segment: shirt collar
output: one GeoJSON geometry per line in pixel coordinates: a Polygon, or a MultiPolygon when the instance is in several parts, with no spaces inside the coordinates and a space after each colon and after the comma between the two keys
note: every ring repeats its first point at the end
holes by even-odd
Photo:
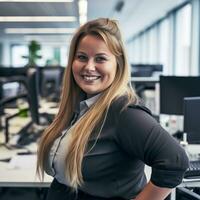
{"type": "Polygon", "coordinates": [[[80,107],[80,112],[81,112],[86,109],[90,108],[95,102],[96,104],[96,102],[100,96],[102,94],[100,93],[92,97],[85,100],[81,101],[79,107],[80,105],[79,109],[80,107]]]}

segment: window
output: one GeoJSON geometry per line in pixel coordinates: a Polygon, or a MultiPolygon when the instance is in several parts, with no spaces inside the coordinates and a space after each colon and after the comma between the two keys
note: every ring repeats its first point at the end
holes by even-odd
{"type": "Polygon", "coordinates": [[[134,39],[133,43],[131,43],[133,47],[132,49],[133,51],[131,52],[132,56],[130,57],[132,57],[131,61],[133,62],[131,63],[140,63],[141,59],[141,48],[140,41],[140,37],[136,37],[138,38],[134,39]]]}
{"type": "Polygon", "coordinates": [[[25,66],[28,62],[27,58],[23,58],[23,56],[27,56],[28,54],[28,47],[25,45],[19,45],[15,44],[17,45],[12,45],[11,50],[11,65],[14,67],[21,67],[25,66]]]}
{"type": "Polygon", "coordinates": [[[177,11],[176,20],[176,43],[175,56],[176,54],[175,61],[175,75],[189,75],[190,61],[191,41],[191,4],[188,4],[181,9],[177,11]]]}
{"type": "Polygon", "coordinates": [[[157,27],[154,27],[150,29],[149,32],[149,41],[148,56],[149,54],[148,59],[149,57],[148,62],[149,64],[153,64],[158,63],[158,58],[157,54],[158,50],[157,33],[157,27]]]}
{"type": "Polygon", "coordinates": [[[2,53],[3,49],[1,42],[0,44],[0,64],[2,64],[3,56],[3,51],[2,53]]]}
{"type": "Polygon", "coordinates": [[[169,63],[170,57],[169,59],[170,51],[170,40],[169,35],[170,37],[169,28],[169,19],[167,18],[160,23],[159,30],[159,45],[158,50],[159,48],[158,54],[159,60],[158,58],[159,63],[163,64],[163,74],[168,75],[169,73],[169,63]]]}
{"type": "Polygon", "coordinates": [[[148,40],[148,34],[143,33],[141,36],[141,41],[140,39],[141,43],[140,46],[141,44],[141,52],[140,50],[141,58],[140,63],[146,64],[148,61],[148,51],[149,47],[148,40]]]}
{"type": "Polygon", "coordinates": [[[68,46],[62,46],[60,50],[61,55],[60,58],[60,62],[61,66],[67,67],[65,66],[67,66],[68,54],[68,46]]]}

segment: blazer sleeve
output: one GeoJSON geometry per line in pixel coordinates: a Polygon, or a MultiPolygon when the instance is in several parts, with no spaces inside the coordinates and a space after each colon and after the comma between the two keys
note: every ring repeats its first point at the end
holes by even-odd
{"type": "Polygon", "coordinates": [[[181,183],[184,173],[188,167],[188,158],[184,150],[174,138],[160,126],[160,124],[143,108],[139,106],[135,106],[126,108],[120,115],[117,130],[117,138],[118,142],[124,151],[125,151],[132,157],[137,158],[142,161],[146,164],[152,167],[151,182],[160,187],[172,188],[176,186],[181,183]]]}

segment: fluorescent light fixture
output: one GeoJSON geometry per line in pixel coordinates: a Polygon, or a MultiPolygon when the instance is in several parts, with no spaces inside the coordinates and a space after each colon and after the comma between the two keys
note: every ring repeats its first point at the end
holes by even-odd
{"type": "Polygon", "coordinates": [[[45,34],[41,35],[33,34],[29,34],[31,35],[24,35],[24,39],[25,41],[29,41],[34,40],[43,42],[56,41],[56,42],[65,41],[69,42],[70,41],[72,36],[70,35],[62,34],[64,35],[59,35],[59,38],[57,34],[53,34],[49,35],[45,34]]]}
{"type": "Polygon", "coordinates": [[[88,3],[87,0],[80,0],[78,1],[79,11],[79,19],[80,25],[81,25],[85,23],[86,23],[87,19],[87,7],[88,3]]]}
{"type": "Polygon", "coordinates": [[[5,31],[5,33],[10,34],[69,34],[74,33],[75,29],[73,28],[6,28],[5,31]]]}
{"type": "Polygon", "coordinates": [[[75,0],[0,0],[0,2],[9,2],[7,3],[12,2],[29,2],[27,3],[31,2],[35,3],[36,2],[48,2],[52,3],[67,2],[72,2],[75,0]]]}
{"type": "Polygon", "coordinates": [[[55,39],[71,39],[71,35],[65,35],[67,34],[59,35],[59,38],[58,37],[58,35],[57,34],[45,35],[46,34],[41,35],[33,34],[28,34],[30,35],[26,35],[24,36],[25,40],[38,40],[42,38],[42,40],[46,40],[45,41],[54,39],[55,41],[55,39]]]}
{"type": "Polygon", "coordinates": [[[0,16],[0,22],[72,22],[76,21],[76,17],[74,16],[5,16],[7,17],[3,16],[0,16]]]}
{"type": "Polygon", "coordinates": [[[86,15],[87,13],[87,0],[79,0],[78,4],[79,8],[79,15],[86,15]]]}

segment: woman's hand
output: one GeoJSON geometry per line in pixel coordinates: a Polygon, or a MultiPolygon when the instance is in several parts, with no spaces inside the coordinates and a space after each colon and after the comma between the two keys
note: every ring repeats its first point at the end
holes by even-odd
{"type": "Polygon", "coordinates": [[[170,188],[165,188],[159,187],[155,185],[151,182],[149,182],[142,191],[138,194],[136,198],[132,200],[164,200],[170,193],[172,189],[170,188]]]}

